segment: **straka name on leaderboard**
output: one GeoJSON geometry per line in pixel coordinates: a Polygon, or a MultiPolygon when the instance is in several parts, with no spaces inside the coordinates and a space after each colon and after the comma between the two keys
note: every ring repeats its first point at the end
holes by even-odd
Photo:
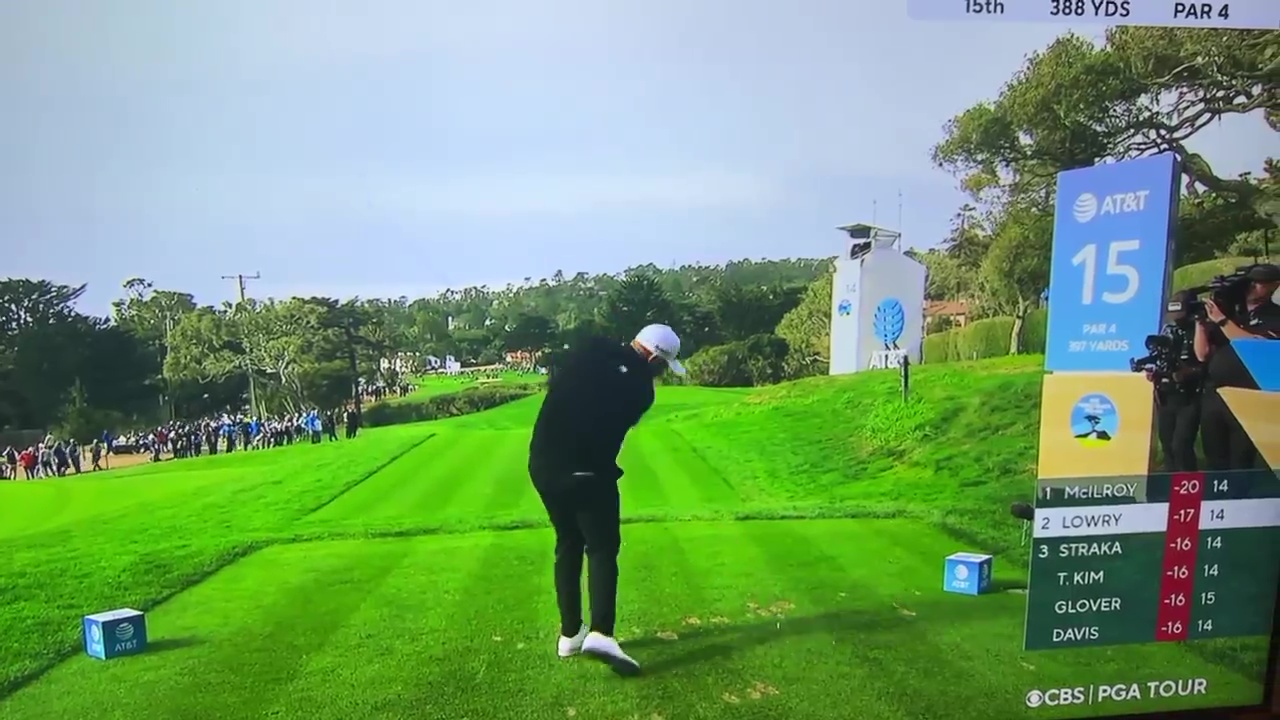
{"type": "Polygon", "coordinates": [[[918,20],[983,20],[1025,22],[1047,22],[1063,24],[1096,23],[1115,25],[1134,25],[1234,29],[1280,29],[1280,3],[1275,0],[1219,0],[1208,2],[1168,0],[908,0],[908,12],[911,18],[918,20]]]}

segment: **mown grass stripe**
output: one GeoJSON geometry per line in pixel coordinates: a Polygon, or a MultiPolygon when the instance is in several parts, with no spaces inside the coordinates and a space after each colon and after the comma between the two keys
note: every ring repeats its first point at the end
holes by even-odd
{"type": "Polygon", "coordinates": [[[546,692],[561,660],[554,654],[558,625],[551,580],[553,537],[548,531],[479,536],[453,560],[460,570],[443,597],[432,605],[431,611],[447,619],[448,628],[432,639],[438,644],[422,661],[423,668],[430,667],[419,692],[407,700],[423,717],[484,718],[500,713],[513,717],[545,717],[546,692]]]}
{"type": "Polygon", "coordinates": [[[307,515],[315,515],[336,502],[397,462],[420,449],[437,435],[433,432],[419,441],[390,456],[383,462],[349,483],[338,492],[308,512],[307,515]]]}

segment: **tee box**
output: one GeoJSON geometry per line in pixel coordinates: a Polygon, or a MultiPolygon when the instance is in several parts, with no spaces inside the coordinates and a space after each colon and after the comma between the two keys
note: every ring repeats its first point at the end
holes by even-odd
{"type": "Polygon", "coordinates": [[[125,608],[84,616],[83,623],[85,649],[89,656],[104,660],[140,653],[145,650],[147,643],[147,632],[144,612],[132,609],[125,608]]]}
{"type": "Polygon", "coordinates": [[[987,592],[991,583],[993,557],[990,555],[960,552],[948,556],[945,562],[944,591],[970,595],[977,595],[987,592]]]}

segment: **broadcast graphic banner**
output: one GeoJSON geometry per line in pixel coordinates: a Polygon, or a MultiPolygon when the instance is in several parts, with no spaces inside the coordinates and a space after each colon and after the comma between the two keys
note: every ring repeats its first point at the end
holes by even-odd
{"type": "Polygon", "coordinates": [[[1124,373],[1065,373],[1046,376],[1043,382],[1039,442],[1038,474],[1041,479],[1123,476],[1145,476],[1148,470],[1152,435],[1152,385],[1142,374],[1124,373]]]}
{"type": "Polygon", "coordinates": [[[1079,25],[1092,24],[1231,29],[1275,29],[1280,27],[1280,3],[1275,0],[1219,0],[1212,2],[1189,0],[908,0],[908,14],[914,20],[1038,22],[1079,25]]]}

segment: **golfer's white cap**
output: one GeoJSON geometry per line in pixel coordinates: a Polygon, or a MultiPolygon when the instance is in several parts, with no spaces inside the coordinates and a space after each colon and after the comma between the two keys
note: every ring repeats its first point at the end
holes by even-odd
{"type": "Polygon", "coordinates": [[[636,336],[635,342],[653,354],[663,359],[674,373],[681,375],[685,375],[685,369],[677,358],[680,348],[680,339],[672,328],[663,324],[652,324],[643,328],[636,336]]]}

